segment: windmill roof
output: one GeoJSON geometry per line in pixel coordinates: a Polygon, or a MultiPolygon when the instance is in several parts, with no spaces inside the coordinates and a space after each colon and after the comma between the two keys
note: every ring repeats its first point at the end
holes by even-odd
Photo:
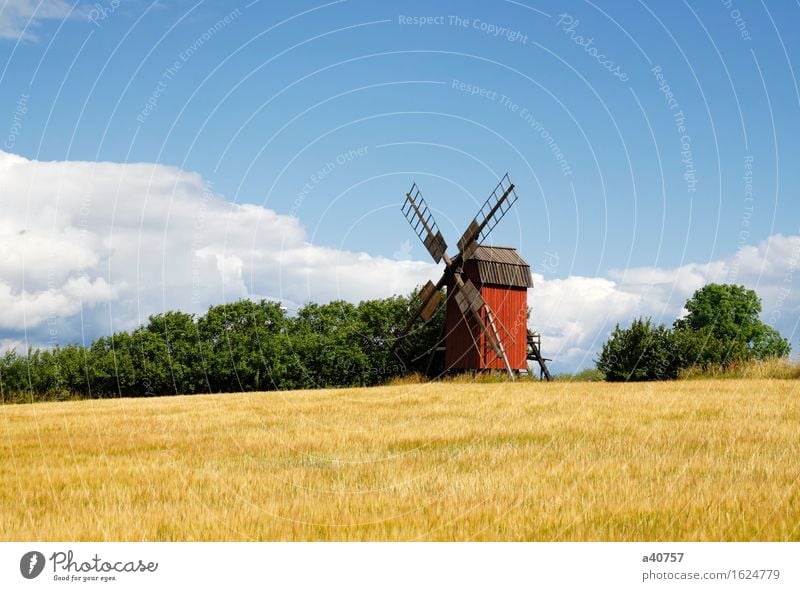
{"type": "Polygon", "coordinates": [[[481,283],[518,287],[533,287],[530,266],[519,254],[516,249],[510,247],[478,246],[470,261],[475,261],[481,283]]]}
{"type": "Polygon", "coordinates": [[[492,246],[478,246],[471,258],[477,260],[529,267],[531,266],[521,257],[516,249],[512,247],[492,246]]]}

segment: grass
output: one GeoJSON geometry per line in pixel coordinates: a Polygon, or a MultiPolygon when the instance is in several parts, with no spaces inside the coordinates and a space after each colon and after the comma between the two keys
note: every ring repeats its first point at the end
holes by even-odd
{"type": "Polygon", "coordinates": [[[763,360],[755,360],[737,363],[724,367],[717,366],[706,368],[695,366],[682,371],[679,377],[683,379],[800,379],[800,364],[791,362],[788,358],[771,358],[763,360]]]}
{"type": "Polygon", "coordinates": [[[564,373],[555,375],[553,379],[557,380],[579,382],[599,382],[604,381],[605,377],[603,373],[599,370],[594,368],[587,368],[575,373],[564,373]]]}
{"type": "Polygon", "coordinates": [[[800,386],[789,380],[706,380],[640,384],[570,383],[463,384],[453,383],[401,384],[382,388],[48,403],[0,407],[0,540],[727,540],[800,540],[800,386]]]}

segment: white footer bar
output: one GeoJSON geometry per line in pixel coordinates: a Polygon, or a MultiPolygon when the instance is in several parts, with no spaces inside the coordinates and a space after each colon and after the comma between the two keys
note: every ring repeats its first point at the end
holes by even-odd
{"type": "Polygon", "coordinates": [[[13,543],[0,544],[0,589],[107,589],[117,591],[132,589],[223,589],[234,591],[249,589],[312,589],[383,590],[592,589],[721,589],[800,589],[800,543],[348,543],[13,543]]]}

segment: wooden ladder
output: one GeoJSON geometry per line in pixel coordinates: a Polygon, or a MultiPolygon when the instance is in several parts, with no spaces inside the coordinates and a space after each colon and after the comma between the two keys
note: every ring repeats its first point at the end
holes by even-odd
{"type": "Polygon", "coordinates": [[[537,333],[534,333],[529,330],[527,333],[527,344],[529,349],[527,355],[527,359],[537,361],[541,370],[541,377],[547,381],[551,381],[552,377],[546,365],[546,361],[550,360],[542,357],[541,350],[541,335],[537,333]]]}

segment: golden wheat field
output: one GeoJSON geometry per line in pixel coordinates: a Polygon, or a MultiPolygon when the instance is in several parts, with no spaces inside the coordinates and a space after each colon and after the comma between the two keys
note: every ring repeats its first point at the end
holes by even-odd
{"type": "Polygon", "coordinates": [[[474,384],[443,383],[398,385],[379,388],[8,405],[0,406],[0,540],[545,540],[800,540],[800,383],[793,380],[724,380],[648,384],[556,383],[474,384]]]}

